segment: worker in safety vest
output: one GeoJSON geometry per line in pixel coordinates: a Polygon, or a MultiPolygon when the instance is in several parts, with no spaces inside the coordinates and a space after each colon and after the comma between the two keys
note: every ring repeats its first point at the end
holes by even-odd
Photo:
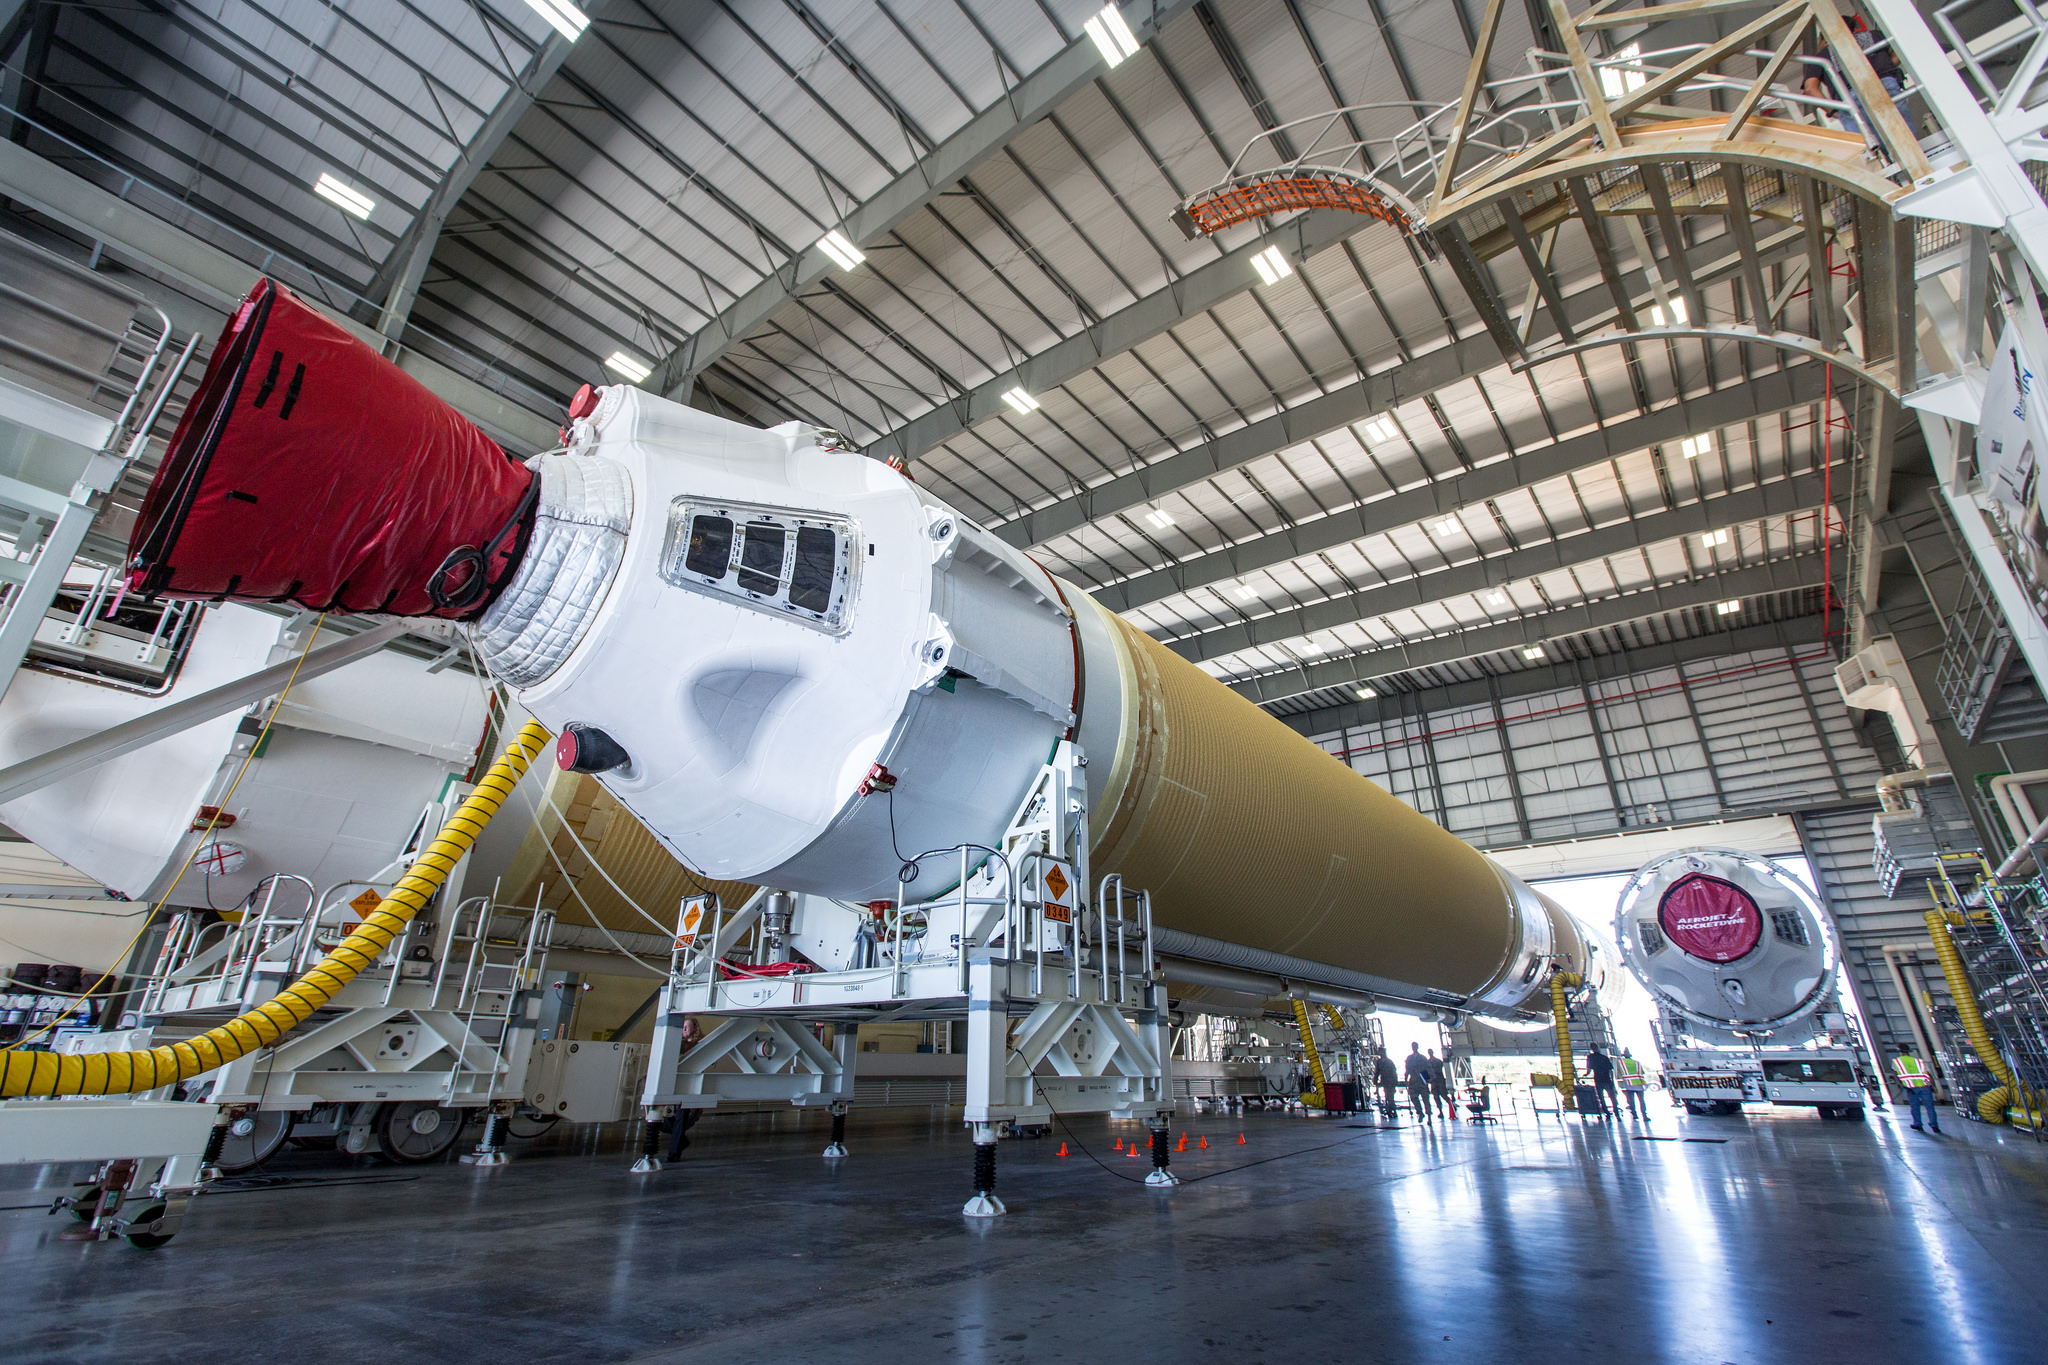
{"type": "Polygon", "coordinates": [[[1901,1045],[1892,1063],[1894,1074],[1911,1107],[1913,1131],[1923,1131],[1923,1108],[1926,1122],[1935,1134],[1941,1133],[1933,1095],[1933,1075],[1927,1065],[1913,1054],[1910,1045],[1901,1045]]]}
{"type": "Polygon", "coordinates": [[[1631,1117],[1647,1121],[1647,1110],[1645,1094],[1647,1086],[1647,1075],[1640,1061],[1633,1058],[1630,1049],[1625,1047],[1616,1062],[1616,1072],[1621,1090],[1626,1099],[1631,1117]]]}

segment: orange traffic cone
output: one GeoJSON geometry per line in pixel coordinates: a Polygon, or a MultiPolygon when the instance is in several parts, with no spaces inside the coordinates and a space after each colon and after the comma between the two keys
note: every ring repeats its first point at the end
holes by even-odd
{"type": "Polygon", "coordinates": [[[1120,1136],[1116,1141],[1115,1150],[1120,1153],[1124,1150],[1123,1141],[1120,1136]]]}
{"type": "Polygon", "coordinates": [[[1208,1145],[1206,1139],[1206,1135],[1202,1135],[1197,1142],[1198,1149],[1206,1149],[1208,1145]]]}
{"type": "Polygon", "coordinates": [[[1185,1132],[1181,1132],[1178,1144],[1175,1150],[1178,1152],[1185,1152],[1188,1148],[1185,1132]]]}
{"type": "Polygon", "coordinates": [[[1235,1145],[1247,1145],[1244,1134],[1241,1132],[1237,1140],[1235,1145]]]}
{"type": "Polygon", "coordinates": [[[1056,1155],[1062,1158],[1069,1156],[1067,1144],[1063,1141],[1056,1155]]]}

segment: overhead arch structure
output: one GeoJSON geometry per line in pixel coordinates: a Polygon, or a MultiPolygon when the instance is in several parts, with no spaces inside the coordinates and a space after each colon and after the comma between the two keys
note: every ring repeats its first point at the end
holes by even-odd
{"type": "MultiPolygon", "coordinates": [[[[1644,8],[1603,0],[1574,14],[1567,0],[1543,0],[1550,21],[1527,76],[1489,81],[1484,75],[1505,0],[1490,0],[1460,105],[1436,166],[1425,223],[1495,340],[1519,370],[1605,346],[1621,347],[1640,393],[1644,355],[1666,350],[1676,367],[1713,344],[1805,354],[1831,365],[1831,426],[1846,438],[1863,507],[1884,507],[1900,393],[1914,388],[1916,224],[1894,206],[1934,171],[1833,0],[1683,0],[1644,8]],[[1563,284],[1579,270],[1604,281],[1614,309],[1591,321],[1562,312],[1563,284]],[[1733,248],[1741,266],[1725,288],[1703,289],[1696,261],[1733,248]],[[1631,257],[1651,286],[1648,304],[1623,283],[1631,257]],[[1547,312],[1555,328],[1547,344],[1532,347],[1533,322],[1547,312]],[[1523,293],[1512,304],[1501,295],[1503,277],[1523,293]]],[[[1852,564],[1838,578],[1855,636],[1865,599],[1852,564]]]]}

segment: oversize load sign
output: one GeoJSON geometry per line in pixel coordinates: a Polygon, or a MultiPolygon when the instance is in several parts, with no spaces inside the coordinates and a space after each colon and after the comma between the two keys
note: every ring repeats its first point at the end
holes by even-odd
{"type": "Polygon", "coordinates": [[[1696,873],[1684,877],[1666,891],[1659,905],[1658,922],[1665,936],[1685,953],[1713,964],[1737,960],[1756,948],[1762,933],[1762,915],[1755,901],[1740,888],[1724,880],[1696,873]]]}

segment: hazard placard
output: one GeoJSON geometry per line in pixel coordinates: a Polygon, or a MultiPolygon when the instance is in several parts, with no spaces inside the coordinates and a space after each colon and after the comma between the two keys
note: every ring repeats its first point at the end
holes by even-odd
{"type": "Polygon", "coordinates": [[[381,904],[382,897],[373,889],[366,889],[350,900],[349,905],[361,916],[366,916],[381,904]]]}
{"type": "Polygon", "coordinates": [[[1072,906],[1069,896],[1073,888],[1072,878],[1059,863],[1048,863],[1041,878],[1043,897],[1041,911],[1046,920],[1061,923],[1072,923],[1072,906]]]}
{"type": "Polygon", "coordinates": [[[685,904],[675,945],[678,950],[688,948],[694,944],[704,913],[703,903],[694,901],[685,904]]]}
{"type": "Polygon", "coordinates": [[[1045,874],[1044,880],[1051,899],[1064,901],[1070,882],[1059,864],[1052,864],[1045,874]]]}

